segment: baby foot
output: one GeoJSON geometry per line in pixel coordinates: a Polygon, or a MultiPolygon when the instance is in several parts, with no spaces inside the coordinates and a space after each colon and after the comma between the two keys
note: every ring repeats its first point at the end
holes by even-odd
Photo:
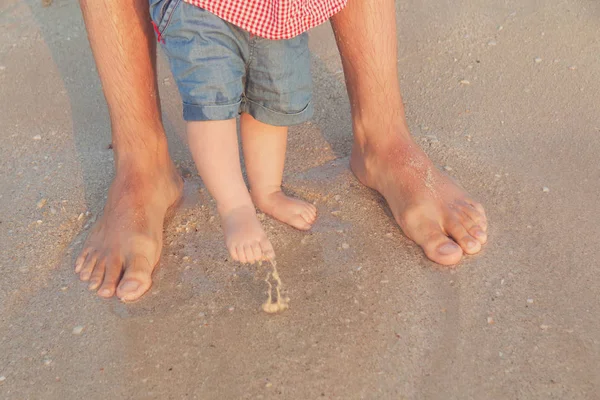
{"type": "Polygon", "coordinates": [[[278,220],[300,230],[307,230],[311,228],[317,217],[317,210],[315,206],[307,202],[286,196],[280,189],[271,193],[252,192],[252,196],[255,203],[260,210],[278,220]]]}
{"type": "Polygon", "coordinates": [[[273,248],[256,216],[256,209],[252,206],[242,206],[221,213],[222,224],[226,240],[226,245],[233,259],[243,263],[254,263],[263,260],[273,260],[275,256],[273,248]]]}

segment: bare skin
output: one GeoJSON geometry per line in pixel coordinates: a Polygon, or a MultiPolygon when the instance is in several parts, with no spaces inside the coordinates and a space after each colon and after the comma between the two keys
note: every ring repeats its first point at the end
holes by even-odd
{"type": "Polygon", "coordinates": [[[307,202],[285,195],[281,188],[284,169],[288,128],[271,126],[258,121],[248,114],[244,113],[241,117],[241,132],[245,162],[253,202],[260,210],[278,220],[300,230],[307,230],[311,228],[317,217],[317,211],[315,206],[307,202]]]}
{"type": "Polygon", "coordinates": [[[235,119],[219,121],[195,121],[187,123],[187,134],[191,152],[200,175],[205,185],[217,203],[217,208],[221,218],[226,244],[232,258],[236,261],[253,264],[264,259],[274,259],[274,253],[273,248],[264,231],[257,217],[255,208],[243,178],[240,164],[235,119]]]}
{"type": "Polygon", "coordinates": [[[199,173],[204,183],[216,202],[223,226],[226,244],[232,258],[243,263],[253,263],[267,259],[272,261],[275,255],[273,248],[257,218],[255,204],[264,212],[299,229],[309,229],[316,218],[316,209],[312,204],[284,195],[281,189],[285,158],[287,137],[287,127],[279,127],[263,124],[244,112],[240,119],[242,144],[252,195],[248,192],[242,174],[239,157],[235,119],[219,121],[192,121],[187,123],[188,143],[199,173]]]}
{"type": "Polygon", "coordinates": [[[127,172],[117,175],[110,188],[103,215],[96,223],[88,237],[81,253],[76,262],[75,271],[80,274],[81,281],[89,281],[89,290],[98,290],[98,295],[109,298],[115,294],[124,301],[136,300],[150,288],[152,272],[159,260],[162,246],[163,223],[167,210],[179,200],[182,187],[180,178],[174,168],[167,165],[167,170],[171,169],[171,176],[165,176],[164,171],[151,171],[149,167],[140,173],[133,172],[136,167],[120,167],[127,172]],[[136,181],[125,178],[136,174],[140,179],[136,181]]]}
{"type": "Polygon", "coordinates": [[[407,236],[421,246],[428,258],[440,264],[451,265],[458,263],[464,254],[476,254],[487,239],[487,222],[484,209],[453,181],[438,171],[426,155],[412,139],[407,125],[398,81],[395,0],[366,1],[360,0],[349,0],[347,7],[331,19],[343,63],[349,96],[351,101],[354,130],[354,140],[351,158],[351,168],[359,181],[383,195],[400,227],[407,236]]]}
{"type": "MultiPolygon", "coordinates": [[[[160,252],[162,227],[167,209],[175,204],[181,193],[181,181],[170,160],[160,116],[155,67],[155,39],[150,21],[147,0],[134,0],[127,2],[116,0],[96,1],[80,0],[88,34],[110,111],[116,162],[116,177],[110,189],[103,216],[96,224],[77,263],[77,270],[82,273],[81,259],[87,260],[85,270],[90,271],[91,289],[99,287],[99,295],[109,297],[116,292],[123,300],[136,300],[151,286],[151,275],[160,252]],[[140,283],[131,291],[128,282],[140,283]],[[170,195],[155,195],[163,190],[170,195]],[[142,224],[136,216],[145,216],[142,224]]],[[[483,208],[454,183],[436,170],[428,158],[410,137],[398,84],[394,0],[367,1],[363,0],[349,0],[347,7],[333,18],[332,22],[344,64],[344,70],[352,106],[354,137],[351,166],[358,179],[384,196],[404,233],[422,247],[429,258],[441,264],[456,264],[464,253],[476,253],[486,241],[487,222],[483,208]],[[479,243],[472,247],[467,244],[474,239],[479,243]]]]}
{"type": "Polygon", "coordinates": [[[148,18],[148,0],[124,2],[114,0],[101,2],[80,0],[89,38],[110,112],[116,176],[110,188],[103,214],[89,235],[75,266],[75,270],[83,281],[89,281],[89,287],[103,297],[117,296],[124,301],[136,300],[150,288],[152,273],[159,259],[162,247],[162,235],[164,219],[168,209],[176,204],[182,193],[182,181],[170,159],[161,119],[156,80],[154,34],[148,18]],[[111,32],[107,35],[107,25],[111,32]]]}

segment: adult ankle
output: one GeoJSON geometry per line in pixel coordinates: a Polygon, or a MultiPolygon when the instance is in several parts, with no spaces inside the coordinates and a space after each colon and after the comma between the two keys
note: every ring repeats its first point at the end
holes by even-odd
{"type": "Polygon", "coordinates": [[[383,111],[379,109],[374,109],[352,110],[354,135],[355,141],[376,142],[401,136],[404,137],[411,137],[403,107],[400,102],[400,107],[388,108],[389,111],[383,111]]]}
{"type": "Polygon", "coordinates": [[[154,145],[148,144],[142,147],[134,148],[128,145],[120,147],[113,145],[115,164],[117,169],[123,168],[144,169],[163,169],[172,167],[173,164],[168,151],[168,147],[166,141],[163,143],[155,143],[154,145]]]}
{"type": "Polygon", "coordinates": [[[127,157],[134,153],[163,154],[168,154],[168,145],[166,136],[162,125],[150,124],[139,125],[134,127],[116,126],[112,124],[112,141],[111,146],[116,155],[115,158],[119,156],[127,157]]]}
{"type": "Polygon", "coordinates": [[[354,136],[353,149],[353,153],[357,154],[382,156],[386,154],[391,150],[395,150],[401,148],[417,146],[412,137],[406,122],[399,117],[397,121],[391,122],[379,121],[367,122],[354,120],[353,125],[354,136]]]}

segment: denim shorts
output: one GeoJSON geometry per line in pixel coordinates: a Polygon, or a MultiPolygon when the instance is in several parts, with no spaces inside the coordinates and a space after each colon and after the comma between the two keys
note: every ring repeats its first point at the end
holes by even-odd
{"type": "Polygon", "coordinates": [[[248,113],[261,122],[276,126],[288,126],[306,122],[313,114],[311,73],[307,33],[287,40],[271,40],[255,36],[225,21],[208,11],[180,0],[150,0],[150,12],[158,39],[169,60],[170,67],[183,101],[183,117],[187,121],[225,120],[234,118],[242,112],[248,113]]]}

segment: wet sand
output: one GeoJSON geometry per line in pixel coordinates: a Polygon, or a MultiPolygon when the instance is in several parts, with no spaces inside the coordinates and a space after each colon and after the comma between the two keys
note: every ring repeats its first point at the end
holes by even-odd
{"type": "Polygon", "coordinates": [[[312,32],[316,111],[314,122],[291,130],[285,189],[317,204],[321,216],[311,232],[299,232],[265,217],[263,223],[277,250],[279,272],[291,300],[289,310],[271,316],[260,309],[266,297],[265,271],[229,262],[213,201],[203,188],[180,134],[184,132],[178,95],[164,58],[160,58],[160,88],[172,155],[185,178],[185,203],[165,230],[165,249],[150,293],[134,304],[103,300],[88,292],[71,267],[93,220],[100,213],[113,172],[108,116],[76,1],[54,0],[48,8],[33,0],[4,0],[0,10],[0,399],[213,399],[316,399],[595,399],[600,388],[600,277],[600,204],[600,61],[600,3],[591,0],[478,2],[398,1],[400,72],[410,128],[428,155],[484,204],[491,222],[490,240],[480,255],[468,257],[455,269],[442,268],[426,260],[419,248],[401,234],[379,196],[358,184],[348,169],[352,127],[339,59],[329,25],[312,32]]]}

